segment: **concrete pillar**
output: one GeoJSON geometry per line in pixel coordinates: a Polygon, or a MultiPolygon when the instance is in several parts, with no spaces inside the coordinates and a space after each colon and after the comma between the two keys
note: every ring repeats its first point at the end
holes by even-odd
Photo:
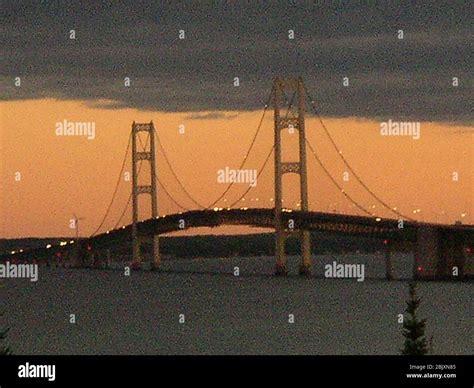
{"type": "Polygon", "coordinates": [[[413,269],[413,279],[435,279],[438,275],[439,256],[438,245],[438,230],[434,227],[420,226],[417,233],[418,235],[415,249],[413,269]]]}
{"type": "Polygon", "coordinates": [[[385,247],[385,269],[386,279],[388,280],[392,280],[393,278],[392,256],[392,250],[390,244],[387,240],[384,241],[385,247]]]}

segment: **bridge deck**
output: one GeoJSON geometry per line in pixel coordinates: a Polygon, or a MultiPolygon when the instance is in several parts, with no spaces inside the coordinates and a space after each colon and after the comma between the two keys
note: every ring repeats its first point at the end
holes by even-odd
{"type": "MultiPolygon", "coordinates": [[[[404,221],[403,228],[399,228],[399,220],[393,219],[384,219],[361,216],[336,214],[319,212],[283,211],[282,224],[289,232],[303,229],[308,230],[314,230],[347,235],[366,236],[394,241],[415,243],[417,239],[419,228],[430,228],[441,231],[447,236],[452,236],[470,246],[474,246],[474,226],[468,225],[449,225],[404,221]],[[294,229],[289,228],[290,222],[294,229]]],[[[149,219],[138,223],[138,232],[144,236],[158,235],[176,231],[200,227],[217,227],[223,225],[243,225],[267,228],[274,228],[274,208],[244,208],[236,209],[196,210],[187,212],[161,216],[154,219],[149,219]]],[[[80,241],[82,248],[95,249],[102,249],[115,246],[119,243],[131,239],[132,224],[124,227],[94,236],[80,241]]],[[[1,254],[0,260],[16,259],[27,260],[40,257],[50,257],[59,252],[65,252],[77,246],[68,242],[63,245],[18,252],[14,254],[10,252],[1,254]]]]}

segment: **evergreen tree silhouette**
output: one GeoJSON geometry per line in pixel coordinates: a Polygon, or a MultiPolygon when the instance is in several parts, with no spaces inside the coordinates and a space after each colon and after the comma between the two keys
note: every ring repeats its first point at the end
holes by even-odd
{"type": "Polygon", "coordinates": [[[425,337],[425,331],[426,319],[418,319],[417,314],[417,310],[420,304],[420,300],[417,296],[416,291],[416,282],[409,282],[409,298],[406,303],[407,305],[405,312],[407,313],[403,323],[403,336],[405,337],[404,348],[400,351],[404,355],[426,355],[428,351],[427,341],[425,337]]]}

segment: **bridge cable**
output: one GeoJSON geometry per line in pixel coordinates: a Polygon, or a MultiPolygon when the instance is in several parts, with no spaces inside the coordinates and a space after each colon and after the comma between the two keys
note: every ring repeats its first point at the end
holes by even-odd
{"type": "Polygon", "coordinates": [[[97,228],[89,237],[93,237],[100,229],[103,225],[110,211],[116,195],[118,191],[118,189],[122,176],[130,147],[132,134],[130,133],[126,150],[124,157],[115,187],[111,200],[109,204],[102,220],[97,228]]]}
{"type": "MultiPolygon", "coordinates": [[[[290,101],[282,89],[282,91],[285,95],[285,97],[288,102],[288,107],[285,115],[285,119],[289,117],[288,116],[294,102],[295,96],[296,96],[296,92],[293,93],[291,98],[290,101]]],[[[270,156],[274,150],[274,145],[273,145],[263,164],[263,165],[257,174],[257,180],[259,176],[260,176],[268,161],[270,156]]],[[[242,196],[230,205],[230,207],[232,207],[236,204],[243,198],[244,198],[253,187],[249,186],[242,196]]],[[[271,92],[269,102],[270,100],[274,90],[273,86],[271,92]]],[[[263,120],[263,116],[262,119],[260,123],[260,125],[263,120]]],[[[265,109],[267,109],[267,104],[265,109]]]]}
{"type": "Polygon", "coordinates": [[[332,137],[329,132],[317,109],[315,104],[315,100],[311,97],[308,91],[305,86],[306,95],[310,102],[314,112],[318,118],[326,134],[330,140],[333,146],[344,163],[354,176],[356,179],[372,197],[390,211],[399,216],[413,222],[417,222],[418,221],[401,213],[390,206],[374,193],[362,180],[350,165],[340,150],[332,137]]]}
{"type": "Polygon", "coordinates": [[[186,211],[189,211],[190,209],[182,205],[174,199],[168,191],[165,186],[161,181],[155,171],[155,177],[158,183],[162,189],[163,191],[174,204],[179,208],[186,211]]]}
{"type": "MultiPolygon", "coordinates": [[[[178,206],[178,208],[182,209],[183,210],[188,211],[191,210],[183,206],[173,198],[166,188],[165,186],[159,178],[155,168],[155,178],[165,193],[171,200],[174,204],[178,206]]],[[[149,136],[148,135],[145,146],[143,146],[143,144],[140,139],[141,146],[145,148],[143,149],[145,150],[148,144],[149,138],[149,136]]]]}
{"type": "MultiPolygon", "coordinates": [[[[112,230],[118,229],[117,228],[125,214],[130,204],[132,197],[133,191],[133,187],[128,198],[128,199],[123,211],[122,211],[121,215],[116,223],[113,227],[112,230]]],[[[148,144],[149,139],[149,135],[148,133],[146,141],[144,146],[140,137],[141,136],[137,136],[143,151],[145,151],[148,144]]],[[[142,164],[142,163],[139,164],[138,174],[138,176],[141,170],[142,164]]]]}
{"type": "Polygon", "coordinates": [[[205,208],[205,206],[204,206],[194,199],[186,189],[174,170],[169,160],[163,145],[162,144],[159,137],[158,132],[159,131],[155,131],[157,142],[161,150],[165,160],[172,174],[179,185],[180,187],[186,195],[194,204],[200,208],[205,208]]]}
{"type": "Polygon", "coordinates": [[[346,198],[352,203],[360,210],[365,213],[371,216],[375,216],[376,215],[367,210],[361,205],[357,202],[347,193],[345,191],[337,182],[335,179],[327,169],[321,160],[317,155],[313,148],[307,139],[305,137],[305,141],[315,159],[328,177],[331,181],[346,198]]]}
{"type": "MultiPolygon", "coordinates": [[[[170,198],[173,203],[177,205],[180,209],[187,211],[189,210],[174,199],[167,190],[166,188],[160,180],[155,171],[155,177],[158,183],[163,190],[166,195],[170,198]]],[[[118,220],[114,226],[113,229],[117,229],[118,226],[122,220],[127,210],[130,205],[133,193],[131,192],[128,199],[127,203],[118,220]]],[[[140,144],[142,147],[144,151],[145,151],[149,141],[149,136],[148,134],[146,141],[144,146],[143,143],[140,137],[138,137],[140,144]]],[[[140,162],[138,173],[139,174],[143,165],[140,162]]]]}
{"type": "MultiPolygon", "coordinates": [[[[257,174],[257,179],[258,179],[266,166],[270,157],[273,152],[275,147],[273,145],[270,150],[261,168],[260,169],[257,174]]],[[[253,187],[249,185],[249,186],[242,196],[241,196],[234,202],[228,207],[231,208],[237,204],[238,202],[242,200],[253,187]]]]}
{"type": "MultiPolygon", "coordinates": [[[[287,118],[292,107],[296,93],[295,91],[289,101],[286,95],[285,96],[285,97],[289,104],[285,115],[285,118],[287,118]]],[[[257,174],[257,180],[259,176],[260,176],[268,161],[270,156],[274,150],[274,145],[273,145],[262,166],[257,174]]],[[[249,186],[242,196],[240,197],[234,202],[229,206],[232,207],[245,197],[248,193],[253,187],[249,186]]],[[[273,92],[273,87],[272,90],[273,92]]]]}
{"type": "MultiPolygon", "coordinates": [[[[272,87],[269,98],[268,97],[267,102],[264,107],[263,113],[260,120],[256,131],[254,135],[250,145],[248,151],[245,156],[238,169],[241,170],[245,164],[252,150],[263,123],[265,115],[270,104],[274,89],[274,87],[272,87]]],[[[213,202],[207,207],[208,209],[213,207],[226,195],[233,185],[234,185],[235,181],[231,181],[221,195],[213,202]]]]}
{"type": "MultiPolygon", "coordinates": [[[[186,189],[172,167],[165,150],[163,145],[159,138],[158,133],[157,134],[157,142],[162,151],[163,155],[168,166],[173,175],[181,188],[192,202],[199,207],[205,209],[209,209],[212,207],[224,197],[230,189],[233,186],[234,182],[229,183],[229,184],[221,195],[214,201],[209,205],[205,206],[200,203],[193,198],[186,189]]],[[[252,150],[255,143],[257,137],[262,127],[265,115],[271,101],[273,93],[273,86],[270,93],[270,94],[265,105],[263,113],[256,130],[248,150],[239,168],[240,169],[244,166],[252,150]]]]}

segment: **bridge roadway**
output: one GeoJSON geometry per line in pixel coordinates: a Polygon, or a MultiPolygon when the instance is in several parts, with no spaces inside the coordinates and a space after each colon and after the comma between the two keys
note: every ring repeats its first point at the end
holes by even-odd
{"type": "MultiPolygon", "coordinates": [[[[435,232],[437,239],[453,241],[471,251],[474,244],[474,225],[449,225],[403,221],[403,228],[399,228],[399,220],[318,212],[306,212],[294,210],[283,211],[282,223],[289,232],[305,229],[345,235],[360,236],[388,240],[392,243],[411,243],[416,244],[420,239],[419,229],[427,229],[435,232]],[[288,227],[293,223],[293,229],[288,227]]],[[[186,212],[160,216],[154,219],[147,219],[137,224],[138,230],[140,236],[149,236],[200,227],[216,227],[222,225],[245,225],[253,227],[274,228],[274,208],[254,208],[226,209],[218,208],[210,210],[195,210],[186,212]]],[[[58,255],[65,256],[71,249],[92,251],[113,248],[131,239],[132,224],[76,242],[66,241],[60,245],[12,253],[2,253],[0,257],[1,261],[16,259],[21,261],[26,260],[50,258],[58,255]]]]}

